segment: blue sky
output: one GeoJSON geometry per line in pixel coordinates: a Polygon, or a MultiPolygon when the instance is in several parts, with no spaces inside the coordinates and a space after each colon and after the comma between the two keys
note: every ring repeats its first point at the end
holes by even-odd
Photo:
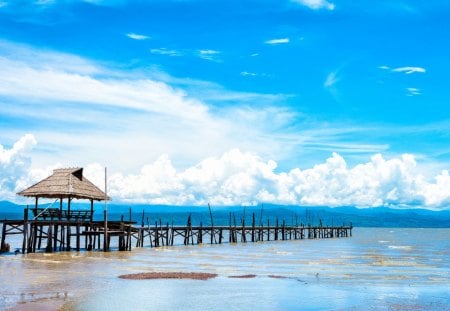
{"type": "MultiPolygon", "coordinates": [[[[188,170],[209,158],[223,158],[237,150],[243,155],[249,153],[264,163],[274,160],[277,166],[272,170],[278,174],[296,169],[307,170],[334,157],[333,153],[343,158],[348,168],[373,162],[373,156],[380,154],[386,159],[400,159],[405,153],[414,156],[414,176],[424,175],[432,184],[450,164],[450,121],[448,80],[450,47],[450,3],[446,1],[345,1],[306,0],[212,1],[64,0],[16,1],[0,0],[0,111],[0,142],[4,150],[14,150],[13,145],[27,134],[32,134],[31,147],[20,156],[29,160],[28,171],[56,164],[84,166],[94,163],[109,167],[117,174],[141,174],[146,165],[152,165],[167,156],[173,169],[180,171],[188,170]]],[[[405,195],[402,205],[422,200],[405,195]]],[[[447,195],[438,203],[446,206],[447,195]]]]}

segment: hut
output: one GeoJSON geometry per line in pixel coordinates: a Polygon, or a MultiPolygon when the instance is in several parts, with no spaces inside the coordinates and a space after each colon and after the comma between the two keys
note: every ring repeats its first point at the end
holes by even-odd
{"type": "Polygon", "coordinates": [[[24,190],[18,193],[18,195],[35,198],[35,206],[32,210],[35,218],[39,217],[44,218],[56,218],[58,219],[67,218],[68,220],[76,218],[87,218],[92,222],[94,208],[93,210],[94,201],[111,200],[106,194],[85,177],[83,175],[83,168],[63,168],[54,170],[52,175],[24,190]],[[71,211],[71,201],[74,199],[85,199],[90,200],[90,211],[71,211]],[[40,209],[38,205],[39,198],[53,198],[60,201],[59,208],[46,208],[40,209]],[[67,199],[67,210],[63,210],[63,200],[67,199]]]}

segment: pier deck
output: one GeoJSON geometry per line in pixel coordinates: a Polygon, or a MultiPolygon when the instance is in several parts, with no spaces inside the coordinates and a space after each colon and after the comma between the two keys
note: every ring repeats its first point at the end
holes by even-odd
{"type": "Polygon", "coordinates": [[[161,220],[151,225],[138,225],[132,221],[107,221],[105,230],[105,221],[92,221],[88,218],[64,219],[2,220],[1,248],[3,252],[10,250],[6,238],[11,235],[23,235],[21,253],[31,253],[40,251],[51,252],[59,251],[102,250],[107,251],[112,249],[132,251],[132,247],[155,247],[179,245],[212,244],[258,242],[267,241],[336,238],[351,237],[353,226],[349,225],[336,226],[288,225],[283,221],[272,224],[268,221],[264,224],[256,224],[254,214],[252,224],[247,226],[243,220],[238,224],[220,225],[192,226],[190,215],[186,225],[163,224],[161,220]]]}

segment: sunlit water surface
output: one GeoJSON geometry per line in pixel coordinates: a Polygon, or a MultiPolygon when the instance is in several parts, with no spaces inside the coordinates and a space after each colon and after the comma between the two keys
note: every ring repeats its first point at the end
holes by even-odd
{"type": "Polygon", "coordinates": [[[128,252],[66,252],[50,254],[0,255],[0,309],[10,309],[44,302],[49,304],[57,302],[65,309],[78,310],[245,310],[450,310],[450,229],[400,229],[356,228],[351,238],[267,242],[193,246],[177,246],[166,248],[141,248],[128,252]],[[122,274],[159,271],[206,272],[219,274],[217,278],[205,281],[191,280],[126,280],[117,278],[122,274]],[[254,273],[255,278],[245,279],[228,277],[254,273]]]}

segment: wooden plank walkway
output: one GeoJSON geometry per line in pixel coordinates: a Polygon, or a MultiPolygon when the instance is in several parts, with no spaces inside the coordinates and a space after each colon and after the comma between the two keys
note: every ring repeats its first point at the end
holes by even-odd
{"type": "Polygon", "coordinates": [[[161,220],[153,225],[147,224],[137,226],[135,222],[122,220],[118,221],[108,221],[106,231],[104,221],[92,221],[85,218],[64,220],[47,219],[21,220],[6,220],[2,221],[1,241],[0,245],[3,252],[9,251],[9,246],[6,240],[7,236],[19,234],[23,236],[21,253],[31,253],[39,251],[51,252],[60,251],[101,250],[108,251],[112,249],[132,251],[132,246],[139,247],[156,247],[180,245],[237,243],[310,239],[341,238],[352,236],[352,225],[334,226],[288,225],[283,221],[279,223],[278,218],[272,226],[269,221],[265,224],[256,225],[254,214],[252,224],[248,226],[242,219],[240,224],[232,223],[226,226],[222,225],[193,226],[189,215],[187,225],[162,224],[161,220]]]}

